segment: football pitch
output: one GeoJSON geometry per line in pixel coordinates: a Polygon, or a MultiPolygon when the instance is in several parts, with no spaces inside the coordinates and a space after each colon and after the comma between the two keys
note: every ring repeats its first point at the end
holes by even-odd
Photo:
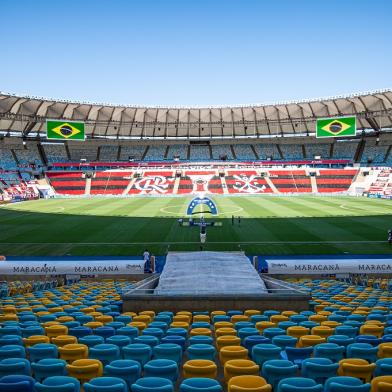
{"type": "MultiPolygon", "coordinates": [[[[100,256],[139,255],[147,248],[155,255],[164,255],[168,251],[191,251],[200,250],[199,227],[180,227],[177,220],[181,217],[185,218],[185,210],[192,197],[136,197],[126,198],[52,199],[10,204],[0,206],[0,254],[20,256],[46,256],[79,255],[100,256]]],[[[392,249],[386,242],[387,230],[392,228],[392,201],[388,200],[348,197],[284,196],[244,196],[240,197],[212,196],[218,207],[219,215],[215,217],[206,214],[206,221],[222,221],[222,227],[207,227],[207,241],[203,250],[231,251],[242,250],[250,255],[331,254],[391,254],[392,249]],[[232,214],[236,218],[232,225],[232,214]],[[237,216],[242,219],[239,225],[237,216]]]]}

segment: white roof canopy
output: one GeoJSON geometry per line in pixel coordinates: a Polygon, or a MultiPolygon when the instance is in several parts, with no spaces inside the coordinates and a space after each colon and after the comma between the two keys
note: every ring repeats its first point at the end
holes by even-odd
{"type": "Polygon", "coordinates": [[[85,122],[86,136],[90,138],[99,137],[124,138],[192,138],[196,139],[211,138],[235,138],[248,137],[298,135],[315,132],[315,118],[334,117],[348,115],[357,115],[357,129],[373,129],[377,131],[392,127],[392,89],[349,96],[278,104],[220,107],[183,108],[175,107],[142,107],[65,101],[32,97],[23,97],[0,92],[0,130],[20,132],[25,136],[30,133],[38,133],[41,137],[46,134],[45,123],[46,119],[80,120],[85,122]]]}

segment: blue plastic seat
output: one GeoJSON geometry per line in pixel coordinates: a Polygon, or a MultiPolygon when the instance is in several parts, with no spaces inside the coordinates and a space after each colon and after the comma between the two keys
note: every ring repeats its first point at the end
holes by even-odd
{"type": "Polygon", "coordinates": [[[326,380],[324,387],[324,392],[370,392],[370,384],[363,384],[361,380],[358,378],[342,376],[332,377],[326,380]]]}
{"type": "Polygon", "coordinates": [[[133,342],[135,343],[146,344],[150,346],[152,348],[157,345],[159,344],[160,340],[155,336],[147,335],[143,335],[145,336],[140,336],[134,339],[133,342]]]}
{"type": "Polygon", "coordinates": [[[210,344],[212,345],[214,341],[212,337],[208,336],[201,335],[198,335],[190,337],[189,341],[189,345],[198,344],[210,344]]]}
{"type": "Polygon", "coordinates": [[[128,336],[122,335],[115,335],[106,339],[106,343],[111,344],[113,344],[121,348],[132,343],[132,339],[128,336]]]}
{"type": "Polygon", "coordinates": [[[144,365],[144,377],[155,377],[166,378],[174,383],[177,380],[179,372],[177,363],[174,361],[166,359],[156,359],[148,362],[144,365]]]}
{"type": "Polygon", "coordinates": [[[243,313],[242,311],[238,310],[228,310],[226,313],[230,318],[235,315],[242,315],[243,313]]]}
{"type": "Polygon", "coordinates": [[[215,360],[216,350],[214,346],[205,344],[194,344],[196,345],[189,346],[187,350],[188,354],[188,359],[190,360],[197,359],[201,359],[214,361],[215,360]]]}
{"type": "Polygon", "coordinates": [[[334,343],[340,346],[342,346],[346,348],[349,344],[351,344],[355,342],[355,338],[344,335],[332,335],[327,337],[327,342],[330,343],[334,343]]]}
{"type": "Polygon", "coordinates": [[[299,377],[293,377],[289,378],[283,379],[278,383],[277,392],[323,392],[323,387],[321,384],[317,384],[316,381],[307,378],[299,377]]]}
{"type": "Polygon", "coordinates": [[[0,360],[7,358],[25,358],[26,356],[25,349],[23,346],[10,344],[11,345],[5,345],[0,347],[0,360]]]}
{"type": "Polygon", "coordinates": [[[16,345],[23,346],[23,340],[21,336],[17,335],[2,335],[4,336],[0,337],[0,348],[1,346],[10,345],[16,345]]]}
{"type": "Polygon", "coordinates": [[[133,339],[137,337],[138,337],[139,333],[138,329],[136,327],[130,326],[124,326],[126,327],[122,327],[117,330],[117,334],[119,334],[127,336],[131,338],[133,343],[133,339]]]}
{"type": "Polygon", "coordinates": [[[42,359],[49,358],[57,358],[58,356],[58,349],[56,345],[47,343],[39,343],[32,346],[27,349],[29,356],[30,361],[32,362],[36,362],[42,359]]]}
{"type": "Polygon", "coordinates": [[[116,330],[114,328],[105,326],[100,327],[96,328],[93,331],[94,335],[102,336],[105,339],[116,334],[116,330]]]}
{"type": "Polygon", "coordinates": [[[280,359],[281,348],[278,346],[271,344],[258,344],[252,347],[251,357],[255,363],[259,365],[261,367],[266,361],[276,359],[280,359]]]}
{"type": "Polygon", "coordinates": [[[284,353],[287,359],[300,366],[305,359],[310,358],[310,357],[313,353],[313,347],[305,347],[301,348],[293,347],[286,347],[286,349],[284,353]]]}
{"type": "Polygon", "coordinates": [[[273,344],[280,347],[283,351],[284,349],[285,351],[286,347],[295,347],[298,339],[294,337],[287,335],[277,335],[279,336],[274,336],[272,339],[272,344],[273,344]]]}
{"type": "MultiPolygon", "coordinates": [[[[265,321],[269,321],[269,317],[268,317],[264,315],[252,315],[249,320],[251,322],[255,325],[258,322],[265,321]]],[[[230,321],[229,319],[228,321],[230,321]]]]}
{"type": "Polygon", "coordinates": [[[52,376],[54,377],[49,377],[45,379],[42,383],[38,382],[35,385],[35,391],[38,392],[80,392],[80,382],[76,379],[72,377],[64,376],[52,376]]]}
{"type": "Polygon", "coordinates": [[[227,315],[215,315],[212,320],[213,324],[215,324],[215,323],[223,321],[230,322],[231,317],[227,315]]]}
{"type": "Polygon", "coordinates": [[[347,346],[346,353],[347,358],[355,358],[364,359],[371,363],[377,361],[377,359],[378,347],[374,347],[370,344],[366,343],[354,343],[347,346]]]}
{"type": "Polygon", "coordinates": [[[134,383],[131,387],[131,392],[174,392],[173,383],[169,380],[164,378],[154,377],[149,377],[145,378],[141,378],[134,383]]]}
{"type": "Polygon", "coordinates": [[[41,382],[44,378],[55,376],[65,376],[67,373],[66,369],[66,365],[67,365],[65,361],[60,359],[51,359],[47,358],[45,359],[41,359],[40,361],[31,363],[31,367],[36,380],[41,382]]]}
{"type": "Polygon", "coordinates": [[[169,359],[174,361],[178,364],[180,364],[181,363],[183,351],[181,346],[177,344],[171,343],[163,343],[158,345],[153,348],[153,359],[169,359]]]}
{"type": "Polygon", "coordinates": [[[129,345],[122,348],[123,355],[124,359],[131,359],[139,362],[142,366],[151,359],[152,355],[152,349],[149,345],[137,343],[133,343],[129,345]]]}
{"type": "Polygon", "coordinates": [[[378,359],[376,362],[376,368],[374,374],[375,376],[379,376],[392,375],[392,358],[385,358],[383,359],[378,359]]]}
{"type": "Polygon", "coordinates": [[[121,355],[120,348],[117,346],[113,344],[99,344],[95,346],[90,348],[89,347],[89,352],[88,354],[90,359],[96,359],[102,362],[103,366],[115,360],[121,359],[121,355]]]}
{"type": "Polygon", "coordinates": [[[95,346],[99,344],[103,344],[105,341],[105,340],[102,336],[94,335],[89,335],[81,337],[78,339],[78,343],[83,344],[84,344],[90,348],[95,346]]]}
{"type": "Polygon", "coordinates": [[[238,330],[237,335],[241,339],[242,343],[245,339],[246,338],[250,336],[260,336],[259,332],[256,328],[252,327],[246,327],[238,330]]]}
{"type": "Polygon", "coordinates": [[[297,326],[298,324],[294,322],[290,321],[282,321],[280,322],[279,322],[277,326],[282,329],[287,331],[288,328],[293,326],[297,326]]]}
{"type": "Polygon", "coordinates": [[[4,327],[0,328],[0,337],[4,336],[5,335],[15,335],[22,336],[22,330],[20,326],[16,325],[12,325],[8,324],[9,325],[4,325],[6,323],[3,323],[3,326],[4,327]]]}
{"type": "Polygon", "coordinates": [[[147,327],[142,332],[142,336],[153,336],[159,339],[159,340],[163,337],[165,333],[163,330],[159,328],[147,327]]]}
{"type": "Polygon", "coordinates": [[[25,375],[30,376],[31,374],[31,368],[30,363],[27,359],[23,358],[7,358],[0,361],[0,377],[11,375],[25,375]]]}
{"type": "Polygon", "coordinates": [[[248,348],[249,353],[251,353],[254,346],[258,344],[271,344],[271,340],[261,335],[253,335],[245,338],[242,344],[247,350],[248,348]]]}
{"type": "Polygon", "coordinates": [[[287,360],[268,360],[262,365],[262,369],[261,374],[266,379],[268,383],[272,385],[274,390],[276,388],[280,380],[290,377],[294,377],[298,370],[298,366],[287,360]]]}
{"type": "Polygon", "coordinates": [[[185,350],[186,342],[186,338],[182,336],[176,335],[173,335],[169,336],[164,336],[166,337],[162,338],[161,343],[172,343],[177,344],[181,346],[183,350],[185,350]]]}
{"type": "Polygon", "coordinates": [[[345,347],[344,346],[340,346],[334,343],[320,343],[322,344],[315,345],[314,348],[314,357],[317,358],[327,358],[333,361],[334,362],[338,362],[342,359],[343,359],[345,351],[345,347]]]}
{"type": "Polygon", "coordinates": [[[200,322],[195,322],[191,324],[191,329],[200,328],[204,328],[211,329],[211,324],[209,322],[199,321],[200,322]]]}
{"type": "Polygon", "coordinates": [[[31,326],[27,326],[22,329],[22,337],[27,338],[34,335],[44,335],[45,333],[45,332],[44,328],[39,325],[29,325],[31,326]]]}
{"type": "Polygon", "coordinates": [[[254,324],[252,322],[246,321],[239,321],[234,324],[234,330],[235,328],[237,332],[238,331],[244,328],[254,328],[254,324]]]}
{"type": "Polygon", "coordinates": [[[359,335],[355,338],[355,342],[358,343],[366,343],[371,345],[375,347],[379,345],[381,343],[381,339],[377,338],[376,336],[370,335],[359,335]]]}
{"type": "Polygon", "coordinates": [[[308,319],[308,317],[302,314],[296,314],[289,317],[289,319],[290,321],[295,323],[298,324],[301,322],[309,320],[308,319]]]}
{"type": "Polygon", "coordinates": [[[286,335],[286,331],[284,329],[272,327],[273,328],[268,328],[264,329],[263,333],[263,337],[264,336],[268,338],[271,339],[276,336],[282,335],[286,335]]]}
{"type": "Polygon", "coordinates": [[[223,391],[222,387],[218,381],[213,379],[207,378],[190,378],[184,380],[181,384],[179,390],[181,392],[221,392],[223,391]]]}
{"type": "Polygon", "coordinates": [[[165,332],[166,332],[168,328],[168,324],[166,322],[160,321],[154,321],[149,324],[149,328],[158,328],[165,332]]]}
{"type": "Polygon", "coordinates": [[[185,340],[188,336],[188,331],[184,328],[169,328],[166,332],[166,336],[181,336],[185,338],[185,340]]]}
{"type": "Polygon", "coordinates": [[[351,338],[355,338],[358,334],[359,329],[356,327],[348,325],[339,325],[335,327],[335,334],[338,335],[343,335],[347,336],[351,338]]]}
{"type": "Polygon", "coordinates": [[[83,384],[83,388],[85,392],[128,392],[128,388],[126,383],[123,379],[116,377],[98,377],[93,379],[83,384]]]}
{"type": "Polygon", "coordinates": [[[114,328],[117,334],[117,330],[120,328],[126,327],[124,326],[126,325],[122,322],[118,321],[111,321],[113,322],[109,322],[104,325],[107,327],[114,328]]]}
{"type": "Polygon", "coordinates": [[[34,385],[36,382],[32,377],[25,375],[8,375],[0,378],[0,391],[5,392],[34,392],[34,385]]]}
{"type": "Polygon", "coordinates": [[[333,363],[330,359],[324,358],[307,358],[302,363],[301,372],[302,376],[313,379],[320,383],[324,383],[326,379],[336,376],[339,365],[338,363],[333,363]]]}
{"type": "Polygon", "coordinates": [[[263,312],[263,315],[267,316],[269,318],[273,315],[279,315],[280,313],[279,311],[275,310],[267,310],[263,312]]]}
{"type": "Polygon", "coordinates": [[[116,360],[105,366],[105,374],[108,376],[122,378],[127,384],[129,390],[132,384],[141,377],[141,366],[139,362],[134,360],[116,360]]]}
{"type": "Polygon", "coordinates": [[[92,329],[88,327],[82,326],[78,326],[80,327],[71,328],[67,331],[69,335],[77,337],[78,339],[85,336],[93,334],[92,333],[92,329]]]}
{"type": "Polygon", "coordinates": [[[392,342],[392,333],[390,334],[384,334],[381,339],[381,341],[382,343],[387,342],[392,342]]]}

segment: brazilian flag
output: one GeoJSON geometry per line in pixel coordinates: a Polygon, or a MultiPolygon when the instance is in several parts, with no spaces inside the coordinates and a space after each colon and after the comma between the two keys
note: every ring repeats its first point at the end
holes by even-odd
{"type": "Polygon", "coordinates": [[[85,126],[84,122],[67,121],[51,120],[47,120],[47,139],[78,140],[85,140],[85,126]]]}
{"type": "Polygon", "coordinates": [[[356,116],[348,116],[346,117],[317,119],[316,132],[316,138],[330,137],[356,136],[356,116]]]}

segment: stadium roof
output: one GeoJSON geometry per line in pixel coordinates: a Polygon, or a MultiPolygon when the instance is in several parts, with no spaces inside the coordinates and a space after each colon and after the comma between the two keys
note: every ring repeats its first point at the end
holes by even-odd
{"type": "Polygon", "coordinates": [[[87,138],[129,138],[134,139],[167,138],[192,138],[196,139],[213,138],[232,138],[299,135],[315,133],[315,118],[357,115],[357,129],[372,129],[376,131],[392,128],[392,90],[384,90],[368,93],[305,101],[272,104],[224,107],[183,107],[145,107],[77,102],[21,96],[0,92],[0,131],[19,132],[24,136],[35,134],[45,137],[46,131],[45,123],[47,119],[58,119],[84,121],[87,138]]]}

